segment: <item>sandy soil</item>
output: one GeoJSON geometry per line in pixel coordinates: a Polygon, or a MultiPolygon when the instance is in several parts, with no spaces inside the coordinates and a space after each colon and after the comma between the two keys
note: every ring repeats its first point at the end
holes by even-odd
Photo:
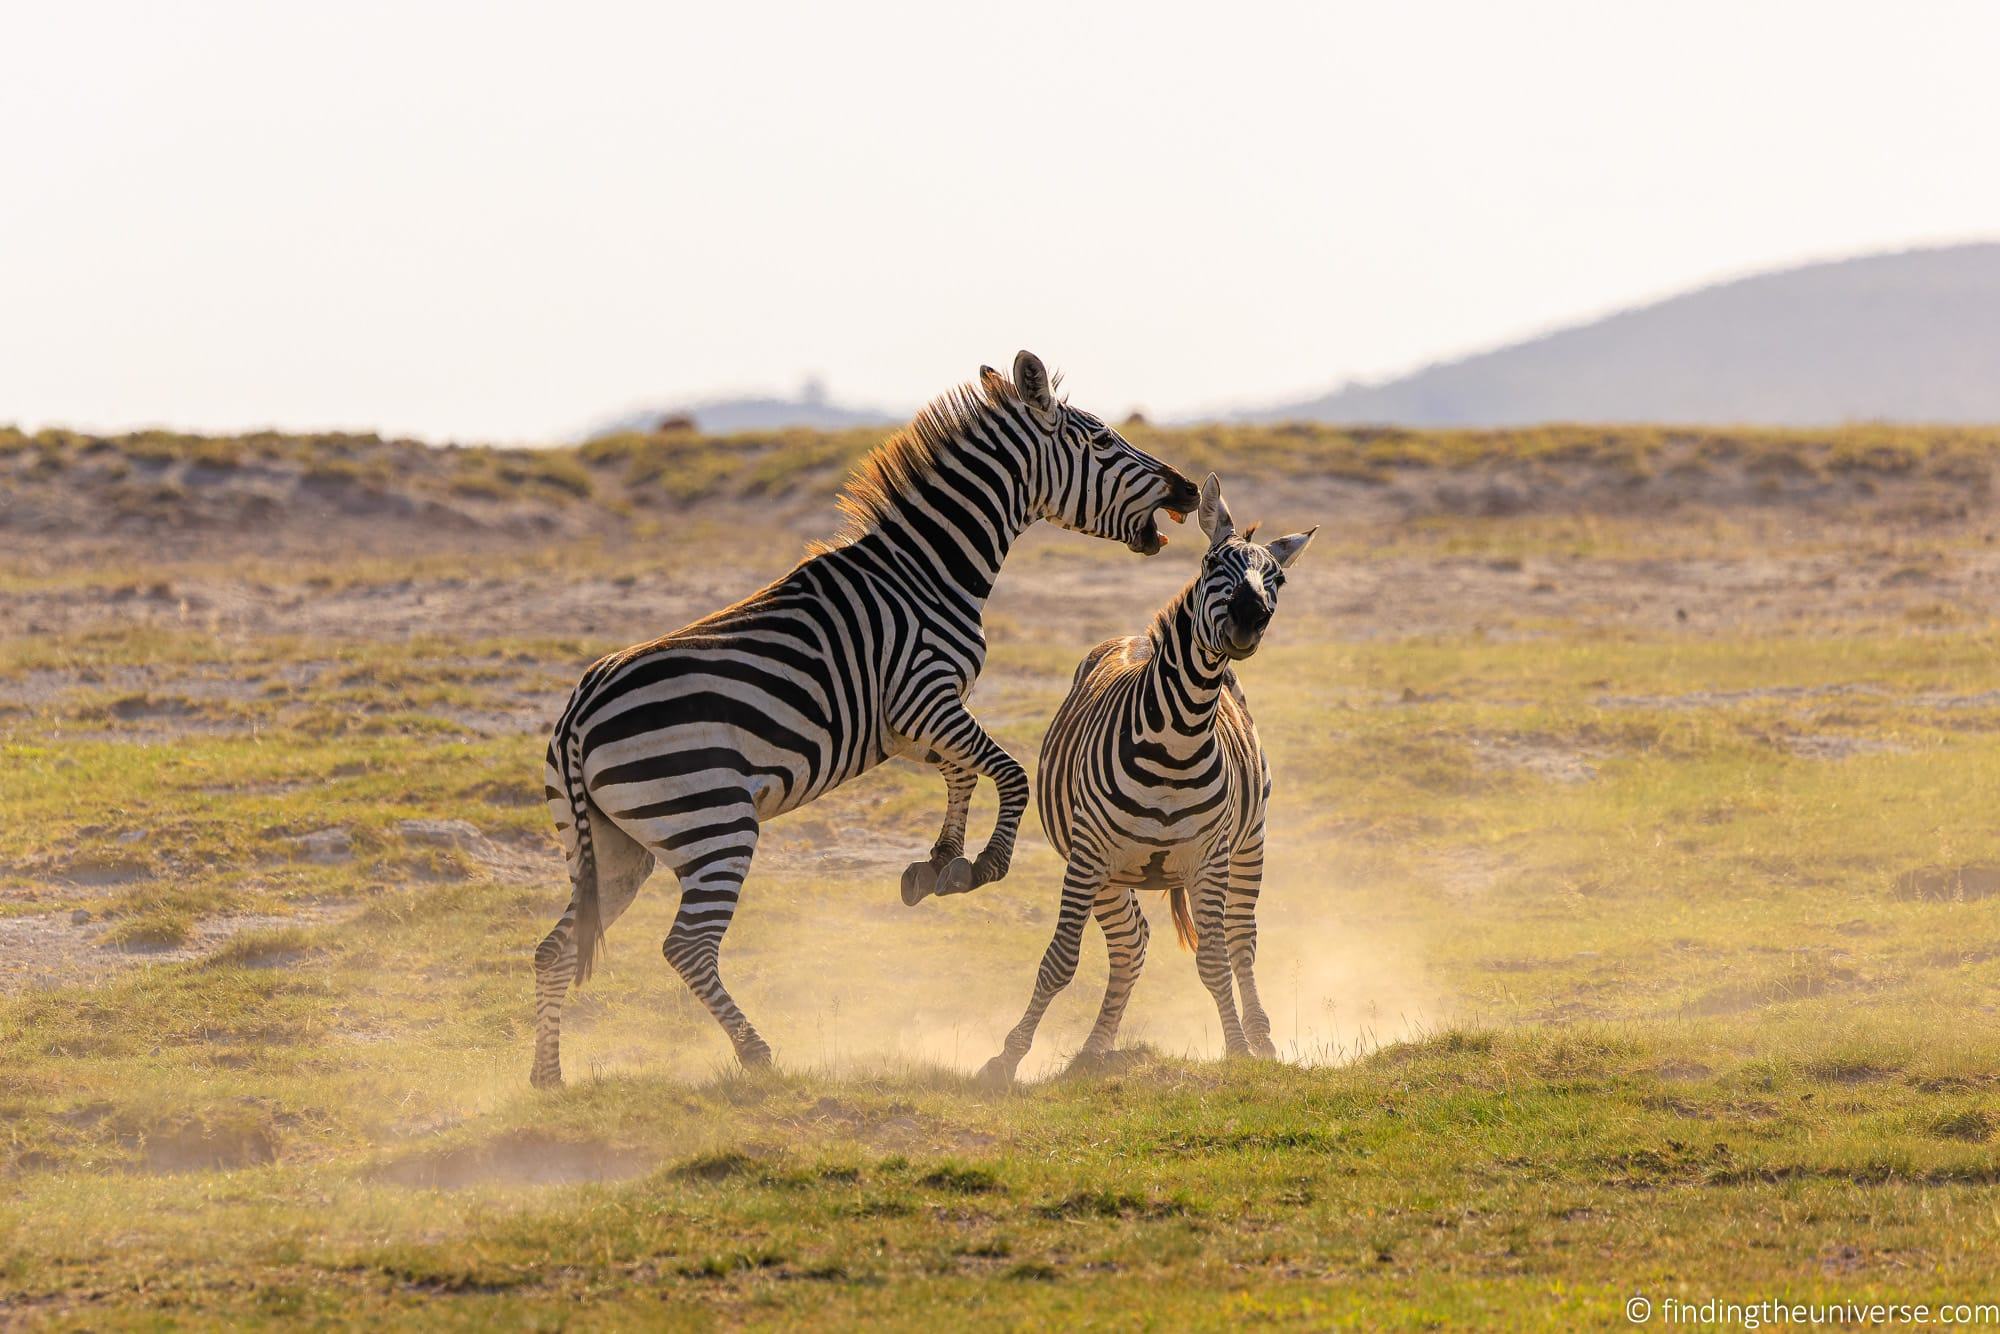
{"type": "MultiPolygon", "coordinates": [[[[1233,496],[1240,517],[1267,516],[1267,534],[1319,521],[1326,537],[1309,577],[1291,581],[1273,644],[1479,633],[1498,639],[1599,632],[1695,636],[1886,620],[1912,627],[1990,615],[2000,589],[2000,556],[1983,486],[1940,480],[1665,468],[1640,480],[1594,463],[1391,470],[1387,480],[1246,477],[1233,496]],[[1581,544],[1509,523],[1547,514],[1606,520],[1608,541],[1581,544]],[[1436,515],[1458,516],[1444,541],[1423,526],[1436,515]],[[1630,517],[1649,503],[1665,509],[1641,529],[1630,517]],[[1484,532],[1489,555],[1451,548],[1484,532]]],[[[171,534],[128,522],[87,525],[90,495],[46,485],[0,512],[0,639],[71,645],[140,627],[212,633],[235,645],[299,638],[320,645],[433,637],[457,643],[431,663],[480,686],[472,702],[426,708],[478,736],[534,735],[547,726],[590,656],[673,629],[754,589],[835,526],[826,490],[697,507],[710,539],[679,546],[672,531],[596,516],[612,540],[574,570],[563,563],[563,535],[591,529],[577,504],[553,506],[547,521],[524,521],[518,508],[473,507],[446,522],[431,499],[380,504],[346,492],[332,500],[262,474],[201,477],[184,468],[178,484],[215,491],[171,534]],[[562,640],[565,651],[480,650],[478,643],[562,640]]],[[[280,654],[260,667],[98,664],[79,651],[61,663],[0,674],[0,717],[33,715],[85,695],[113,700],[81,734],[156,744],[195,734],[248,732],[337,678],[337,658],[280,654]]],[[[1192,574],[1201,543],[1190,525],[1150,561],[1047,527],[1030,532],[1010,559],[987,615],[994,644],[1056,637],[1074,644],[1132,632],[1192,574]]],[[[10,890],[0,922],[0,993],[105,975],[146,963],[204,957],[243,933],[352,909],[311,906],[301,918],[245,914],[208,918],[185,944],[150,951],[107,944],[100,916],[75,916],[75,891],[126,884],[110,841],[98,864],[30,869],[69,892],[58,912],[10,890]]],[[[805,813],[764,847],[766,862],[878,874],[884,884],[927,848],[929,829],[914,830],[907,847],[851,837],[805,813]]],[[[1602,754],[1541,736],[1474,737],[1475,764],[1565,783],[1591,782],[1602,754]]],[[[470,828],[403,831],[410,842],[452,847],[498,880],[552,882],[560,877],[552,847],[493,843],[470,828]]],[[[1040,724],[1009,703],[1027,685],[1056,691],[1063,679],[982,681],[979,706],[990,725],[1031,731],[1040,724]]],[[[1711,709],[1789,696],[1779,689],[1653,698],[1604,693],[1603,707],[1711,709]]],[[[1831,761],[1895,748],[1891,741],[1803,732],[1773,739],[1796,755],[1831,761]]],[[[1477,896],[1498,871],[1472,861],[1443,872],[1453,894],[1477,896]]],[[[340,861],[343,830],[329,829],[285,855],[340,861]]],[[[1986,695],[1911,700],[1944,711],[1993,706],[1986,695]]],[[[1814,687],[1831,699],[1862,687],[1814,687]]]]}
{"type": "MultiPolygon", "coordinates": [[[[702,499],[631,487],[619,471],[597,464],[589,496],[524,485],[500,497],[465,493],[451,481],[470,455],[389,442],[319,446],[333,463],[377,468],[379,479],[328,478],[315,453],[235,467],[127,456],[106,443],[78,450],[59,470],[37,466],[34,450],[0,457],[0,634],[72,635],[104,625],[186,626],[244,635],[583,637],[612,646],[672,629],[781,573],[811,539],[833,533],[839,466],[822,461],[702,499]],[[579,543],[595,548],[588,562],[562,558],[579,543]]],[[[1834,466],[1824,446],[1744,443],[1710,432],[1670,438],[1638,465],[1608,443],[1566,458],[1494,458],[1452,466],[1347,466],[1274,472],[1252,455],[1224,476],[1239,520],[1266,519],[1268,533],[1320,523],[1324,539],[1314,578],[1296,582],[1286,617],[1303,635],[1360,638],[1565,623],[1670,630],[1903,617],[1990,608],[2000,587],[2000,524],[1984,456],[1834,466]],[[1484,531],[1495,538],[1490,556],[1438,538],[1441,519],[1457,537],[1484,531]],[[1555,540],[1536,523],[1601,524],[1581,541],[1555,540]]],[[[1092,635],[1128,632],[1133,604],[1155,606],[1190,574],[1199,536],[1187,528],[1162,557],[1140,562],[1055,531],[1032,531],[1010,561],[991,611],[997,625],[1055,617],[1092,635]]]]}

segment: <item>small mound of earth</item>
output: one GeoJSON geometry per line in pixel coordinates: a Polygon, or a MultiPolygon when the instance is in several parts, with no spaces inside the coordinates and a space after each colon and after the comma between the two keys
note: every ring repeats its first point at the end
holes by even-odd
{"type": "Polygon", "coordinates": [[[1653,1072],[1656,1077],[1663,1080],[1685,1082],[1705,1079],[1712,1075],[1712,1069],[1703,1063],[1691,1061],[1669,1061],[1656,1068],[1653,1072]]]}
{"type": "Polygon", "coordinates": [[[200,711],[199,706],[182,697],[132,696],[115,701],[109,708],[113,718],[126,722],[150,719],[174,719],[195,717],[200,711]]]}
{"type": "Polygon", "coordinates": [[[336,864],[350,859],[354,850],[352,835],[344,828],[325,828],[292,838],[290,842],[306,861],[322,864],[336,864]]]}
{"type": "Polygon", "coordinates": [[[457,854],[457,874],[479,873],[509,883],[531,883],[547,879],[554,872],[559,857],[552,839],[535,838],[498,842],[464,819],[406,819],[398,822],[397,833],[407,845],[441,849],[457,854]]]}
{"type": "Polygon", "coordinates": [[[267,1164],[277,1161],[277,1145],[263,1128],[212,1128],[195,1124],[151,1131],[143,1137],[141,1171],[163,1174],[224,1170],[267,1164]]]}
{"type": "Polygon", "coordinates": [[[144,861],[128,856],[93,852],[81,854],[65,863],[58,872],[60,879],[71,885],[90,888],[102,888],[123,885],[146,879],[152,875],[152,870],[144,861]]]}
{"type": "Polygon", "coordinates": [[[485,1185],[558,1185],[628,1180],[650,1171],[654,1160],[637,1150],[617,1148],[600,1142],[558,1140],[538,1133],[526,1132],[503,1136],[489,1143],[410,1156],[388,1163],[369,1174],[375,1180],[418,1189],[458,1190],[485,1185]]]}
{"type": "Polygon", "coordinates": [[[484,837],[476,826],[463,819],[405,819],[398,822],[398,833],[408,842],[440,847],[469,848],[484,842],[484,837]]]}
{"type": "Polygon", "coordinates": [[[916,1149],[970,1152],[990,1146],[996,1141],[991,1134],[930,1119],[920,1119],[911,1105],[900,1102],[875,1107],[854,1104],[835,1097],[823,1097],[799,1115],[780,1119],[781,1127],[796,1131],[833,1132],[856,1140],[878,1150],[905,1152],[916,1149]]]}
{"type": "Polygon", "coordinates": [[[1894,884],[1894,893],[1897,898],[1931,901],[1963,901],[1981,899],[2000,894],[2000,865],[1985,863],[1970,863],[1959,866],[1929,866],[1917,868],[1899,875],[1894,884]]]}

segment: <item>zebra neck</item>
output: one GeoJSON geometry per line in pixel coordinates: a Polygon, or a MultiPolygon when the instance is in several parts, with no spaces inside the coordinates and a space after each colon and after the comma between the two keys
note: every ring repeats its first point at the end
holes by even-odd
{"type": "Polygon", "coordinates": [[[887,500],[859,544],[872,549],[913,585],[937,593],[942,600],[968,610],[975,619],[991,591],[1010,548],[1032,520],[1012,470],[1001,464],[975,478],[963,461],[951,461],[909,479],[901,491],[887,500]]]}
{"type": "Polygon", "coordinates": [[[1144,681],[1142,726],[1152,739],[1176,752],[1193,753],[1204,749],[1210,742],[1221,692],[1227,677],[1228,661],[1202,646],[1196,636],[1191,584],[1157,619],[1150,636],[1153,650],[1144,681]]]}

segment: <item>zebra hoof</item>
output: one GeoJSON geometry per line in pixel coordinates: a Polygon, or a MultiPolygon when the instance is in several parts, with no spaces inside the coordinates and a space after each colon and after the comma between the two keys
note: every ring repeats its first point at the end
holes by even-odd
{"type": "Polygon", "coordinates": [[[910,864],[903,873],[901,881],[901,897],[906,906],[914,906],[935,891],[940,873],[927,861],[910,864]]]}
{"type": "Polygon", "coordinates": [[[1250,1045],[1250,1053],[1258,1059],[1270,1061],[1276,1060],[1278,1053],[1274,1043],[1267,1036],[1253,1040],[1250,1045]]]}
{"type": "Polygon", "coordinates": [[[769,1068],[773,1061],[771,1048],[760,1037],[737,1047],[737,1056],[740,1064],[747,1070],[759,1070],[769,1068]]]}
{"type": "Polygon", "coordinates": [[[546,1069],[538,1067],[531,1071],[530,1081],[531,1087],[544,1090],[561,1088],[563,1084],[563,1078],[559,1067],[546,1069]]]}
{"type": "Polygon", "coordinates": [[[948,862],[936,874],[934,891],[939,897],[967,892],[973,888],[974,877],[972,864],[965,857],[957,857],[948,862]]]}
{"type": "Polygon", "coordinates": [[[1004,1089],[1012,1086],[1014,1078],[1014,1064],[1003,1054],[990,1059],[982,1068],[975,1080],[980,1086],[990,1089],[1004,1089]]]}

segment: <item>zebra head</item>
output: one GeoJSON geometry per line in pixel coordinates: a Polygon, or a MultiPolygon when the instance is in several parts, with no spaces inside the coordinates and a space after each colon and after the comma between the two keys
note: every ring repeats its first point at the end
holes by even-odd
{"type": "MultiPolygon", "coordinates": [[[[1155,513],[1164,508],[1178,521],[1194,508],[1200,495],[1194,483],[1182,473],[1135,447],[1097,417],[1056,398],[1052,379],[1039,358],[1023,349],[1013,366],[1013,388],[1040,433],[1044,465],[1039,493],[1039,516],[1067,529],[1122,542],[1139,554],[1152,555],[1166,544],[1155,513]]],[[[997,381],[997,372],[982,367],[982,378],[997,381]]]]}
{"type": "Polygon", "coordinates": [[[1253,655],[1274,613],[1285,572],[1310,543],[1318,527],[1261,545],[1251,540],[1256,524],[1246,534],[1237,535],[1216,474],[1209,474],[1199,491],[1199,523],[1210,544],[1201,568],[1194,597],[1193,618],[1196,640],[1205,651],[1234,661],[1253,655]]]}

